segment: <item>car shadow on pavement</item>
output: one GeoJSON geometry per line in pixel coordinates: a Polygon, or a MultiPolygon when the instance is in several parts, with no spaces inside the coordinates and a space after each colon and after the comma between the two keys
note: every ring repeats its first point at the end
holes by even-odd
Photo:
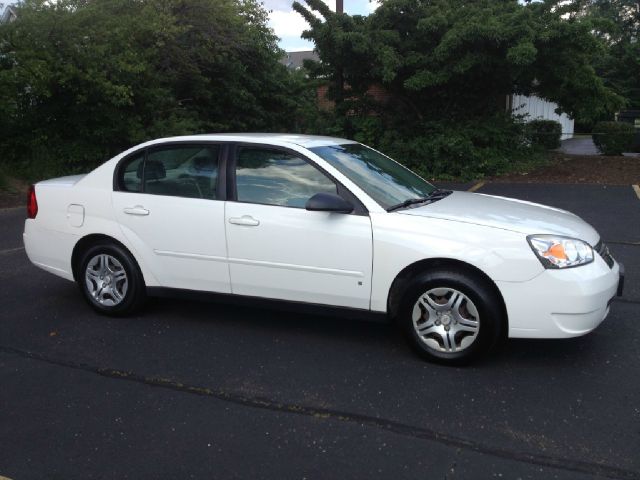
{"type": "MultiPolygon", "coordinates": [[[[391,322],[384,323],[352,318],[348,316],[312,314],[271,308],[258,308],[227,303],[157,298],[151,298],[142,316],[151,319],[160,316],[166,319],[178,316],[183,321],[220,326],[232,328],[236,336],[238,330],[256,336],[276,336],[297,337],[298,341],[326,345],[328,354],[334,351],[336,340],[341,344],[346,342],[354,346],[360,345],[368,350],[375,349],[403,360],[413,359],[426,365],[411,349],[399,328],[391,322]]],[[[538,365],[548,367],[554,364],[574,364],[596,359],[602,353],[596,333],[582,337],[563,339],[507,339],[489,355],[473,363],[473,367],[492,368],[511,363],[531,366],[538,365]]]]}
{"type": "Polygon", "coordinates": [[[559,339],[509,339],[495,351],[486,361],[487,365],[510,363],[515,363],[522,366],[543,365],[548,368],[550,364],[572,364],[594,359],[596,351],[600,351],[597,340],[593,339],[591,334],[582,337],[559,339]]]}
{"type": "Polygon", "coordinates": [[[338,314],[325,315],[318,313],[299,312],[285,306],[261,307],[238,305],[235,300],[225,301],[206,301],[174,299],[157,297],[149,299],[142,315],[147,316],[161,315],[170,317],[179,316],[192,322],[200,322],[209,324],[213,321],[218,325],[239,327],[262,332],[298,334],[303,333],[310,336],[339,337],[356,341],[380,341],[385,342],[390,338],[402,343],[402,336],[392,324],[387,322],[371,321],[338,314]]]}

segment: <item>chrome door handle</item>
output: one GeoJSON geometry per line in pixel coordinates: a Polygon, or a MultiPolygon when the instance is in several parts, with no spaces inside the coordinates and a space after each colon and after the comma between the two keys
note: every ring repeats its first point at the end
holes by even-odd
{"type": "Polygon", "coordinates": [[[255,219],[249,215],[245,215],[241,217],[233,217],[229,218],[229,223],[237,225],[250,226],[257,226],[260,224],[259,220],[255,219]]]}
{"type": "Polygon", "coordinates": [[[127,207],[123,209],[124,213],[131,215],[144,216],[149,215],[150,211],[139,205],[137,205],[133,207],[127,207]]]}

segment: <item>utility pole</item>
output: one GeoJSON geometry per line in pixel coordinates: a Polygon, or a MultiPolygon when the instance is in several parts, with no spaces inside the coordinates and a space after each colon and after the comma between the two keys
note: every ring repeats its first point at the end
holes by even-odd
{"type": "MultiPolygon", "coordinates": [[[[342,66],[340,65],[336,70],[336,104],[342,103],[344,91],[344,84],[342,66]]],[[[340,14],[344,13],[344,0],[336,0],[336,13],[340,14]]]]}

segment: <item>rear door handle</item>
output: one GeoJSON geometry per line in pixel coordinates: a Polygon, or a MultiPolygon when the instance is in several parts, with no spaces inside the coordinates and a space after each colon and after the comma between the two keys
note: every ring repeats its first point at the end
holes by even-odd
{"type": "Polygon", "coordinates": [[[241,217],[233,217],[229,218],[229,223],[237,225],[250,226],[257,226],[260,224],[259,220],[258,220],[254,218],[249,215],[245,215],[241,217]]]}
{"type": "Polygon", "coordinates": [[[124,213],[131,215],[144,216],[145,216],[149,215],[150,211],[139,205],[137,205],[133,207],[127,207],[123,209],[124,213]]]}

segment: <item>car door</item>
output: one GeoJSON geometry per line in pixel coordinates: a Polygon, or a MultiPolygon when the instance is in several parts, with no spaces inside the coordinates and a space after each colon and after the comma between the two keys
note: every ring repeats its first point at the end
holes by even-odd
{"type": "MultiPolygon", "coordinates": [[[[310,161],[294,151],[267,146],[238,145],[234,150],[229,184],[231,200],[227,202],[225,215],[230,274],[233,293],[237,294],[365,309],[369,309],[372,265],[372,234],[370,218],[361,204],[352,214],[307,211],[304,204],[313,195],[320,192],[339,193],[344,197],[351,195],[310,161]]],[[[358,204],[354,196],[349,199],[358,204]]]]}
{"type": "Polygon", "coordinates": [[[123,160],[117,168],[113,196],[113,205],[116,216],[124,234],[144,260],[146,265],[163,287],[230,293],[230,282],[227,261],[224,216],[224,188],[220,173],[226,147],[218,144],[177,143],[164,145],[137,152],[123,160]]]}

